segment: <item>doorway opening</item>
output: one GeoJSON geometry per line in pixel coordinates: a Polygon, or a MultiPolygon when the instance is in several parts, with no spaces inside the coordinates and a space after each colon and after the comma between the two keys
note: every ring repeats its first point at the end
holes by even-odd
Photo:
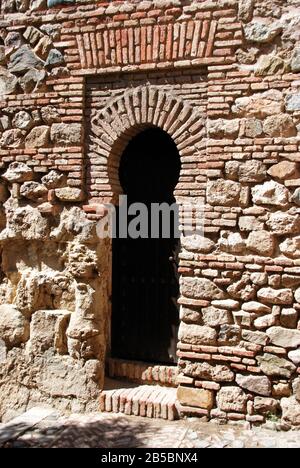
{"type": "MultiPolygon", "coordinates": [[[[121,237],[119,216],[117,216],[116,236],[113,240],[112,301],[111,358],[115,359],[148,363],[171,365],[176,364],[176,355],[179,315],[177,301],[179,294],[177,259],[179,248],[178,226],[179,220],[176,210],[170,211],[168,236],[162,233],[167,219],[162,214],[159,232],[154,238],[150,235],[153,222],[150,211],[153,204],[175,205],[174,190],[178,182],[181,168],[180,155],[174,142],[168,134],[159,128],[154,127],[142,131],[130,141],[121,158],[119,169],[119,178],[129,208],[133,203],[143,203],[148,209],[148,238],[121,237]]],[[[133,218],[128,216],[128,226],[133,218]]]]}

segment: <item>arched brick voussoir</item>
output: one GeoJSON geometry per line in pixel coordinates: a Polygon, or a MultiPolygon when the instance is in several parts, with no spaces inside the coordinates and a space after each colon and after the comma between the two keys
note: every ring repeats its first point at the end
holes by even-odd
{"type": "Polygon", "coordinates": [[[123,95],[111,100],[105,108],[97,113],[92,120],[92,133],[100,139],[100,145],[103,150],[108,151],[108,141],[115,140],[111,147],[111,151],[115,154],[115,145],[117,145],[119,151],[123,146],[125,149],[126,143],[143,129],[151,126],[158,127],[164,130],[171,136],[178,147],[179,152],[191,144],[196,146],[205,136],[205,122],[203,116],[195,113],[193,108],[171,94],[164,92],[156,87],[150,86],[141,86],[127,91],[123,95]],[[108,138],[102,138],[105,133],[108,138]]]}

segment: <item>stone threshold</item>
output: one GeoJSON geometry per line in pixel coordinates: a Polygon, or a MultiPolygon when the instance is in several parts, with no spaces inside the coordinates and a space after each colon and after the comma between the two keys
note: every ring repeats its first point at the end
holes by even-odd
{"type": "Polygon", "coordinates": [[[179,419],[177,396],[177,389],[169,387],[164,387],[157,385],[135,385],[118,381],[111,380],[107,380],[105,389],[101,392],[100,399],[100,412],[122,413],[126,415],[131,415],[157,419],[172,420],[179,419]]]}
{"type": "Polygon", "coordinates": [[[136,361],[132,361],[113,358],[109,358],[107,362],[107,374],[109,378],[120,379],[125,379],[128,381],[143,384],[156,384],[171,387],[177,387],[177,380],[178,370],[177,366],[160,365],[136,361]]]}

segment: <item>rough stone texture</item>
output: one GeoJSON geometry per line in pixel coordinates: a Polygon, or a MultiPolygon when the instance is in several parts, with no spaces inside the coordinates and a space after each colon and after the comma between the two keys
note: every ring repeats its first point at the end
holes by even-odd
{"type": "Polygon", "coordinates": [[[244,97],[236,99],[235,104],[232,109],[233,113],[242,116],[263,118],[279,114],[284,110],[283,96],[281,92],[276,90],[268,91],[262,93],[257,93],[250,97],[244,97]]]}
{"type": "Polygon", "coordinates": [[[45,126],[40,126],[38,127],[34,127],[28,135],[25,140],[25,147],[28,148],[38,148],[47,146],[49,137],[49,127],[45,126]]]}
{"type": "Polygon", "coordinates": [[[217,398],[218,406],[222,411],[229,412],[244,412],[246,406],[247,398],[246,394],[238,387],[223,387],[218,394],[217,398]]]}
{"type": "Polygon", "coordinates": [[[282,410],[283,414],[282,413],[282,418],[284,422],[291,426],[296,426],[296,427],[300,426],[300,404],[296,399],[295,397],[291,397],[289,398],[283,398],[281,401],[282,410]]]}
{"type": "Polygon", "coordinates": [[[300,236],[289,239],[287,239],[279,245],[280,250],[283,254],[287,256],[295,259],[299,258],[300,254],[300,236]]]}
{"type": "Polygon", "coordinates": [[[269,398],[255,397],[254,402],[254,410],[258,413],[267,415],[274,414],[278,413],[279,405],[278,401],[272,398],[269,398]]]}
{"type": "Polygon", "coordinates": [[[21,195],[26,198],[31,200],[35,200],[40,198],[46,196],[48,192],[46,187],[43,185],[37,182],[25,182],[21,187],[20,191],[20,195],[21,195]]]}
{"type": "Polygon", "coordinates": [[[288,354],[289,359],[296,365],[298,366],[300,363],[300,351],[298,348],[297,350],[291,351],[288,354]]]}
{"type": "Polygon", "coordinates": [[[207,326],[193,325],[181,323],[179,331],[179,338],[182,342],[186,343],[204,345],[212,345],[216,344],[217,335],[216,331],[212,328],[207,326]]]}
{"type": "Polygon", "coordinates": [[[300,93],[295,93],[297,94],[291,94],[286,97],[286,109],[291,112],[300,110],[300,93]]]}
{"type": "Polygon", "coordinates": [[[221,234],[221,238],[219,244],[221,249],[229,253],[236,254],[243,253],[245,250],[246,244],[244,240],[239,233],[230,233],[226,231],[225,232],[221,234]]]}
{"type": "Polygon", "coordinates": [[[280,319],[280,321],[282,326],[288,328],[297,328],[298,314],[297,310],[293,308],[283,308],[281,312],[280,319]]]}
{"type": "Polygon", "coordinates": [[[184,296],[199,299],[225,299],[225,293],[212,281],[208,279],[204,278],[195,278],[187,277],[183,279],[181,286],[181,292],[184,296]]]}
{"type": "Polygon", "coordinates": [[[9,63],[8,68],[11,73],[23,73],[28,71],[28,69],[35,68],[42,68],[43,64],[43,61],[39,59],[31,49],[26,45],[21,47],[15,52],[14,52],[10,58],[10,62],[9,63]]]}
{"type": "Polygon", "coordinates": [[[296,369],[296,367],[290,361],[268,353],[265,353],[262,357],[258,357],[258,361],[263,372],[265,374],[269,376],[274,376],[286,378],[290,378],[296,369]]]}
{"type": "Polygon", "coordinates": [[[15,162],[10,164],[7,170],[2,176],[3,180],[4,179],[10,183],[19,182],[23,182],[27,181],[32,180],[33,176],[33,172],[31,168],[26,165],[27,164],[15,162]]]}
{"type": "Polygon", "coordinates": [[[241,182],[259,182],[264,180],[266,176],[266,166],[259,161],[254,160],[252,161],[247,161],[244,163],[239,165],[238,174],[238,180],[241,182]]]}
{"type": "Polygon", "coordinates": [[[81,124],[72,124],[54,123],[51,127],[51,140],[54,144],[58,146],[75,145],[79,145],[82,140],[82,128],[81,124]]]}
{"type": "Polygon", "coordinates": [[[227,324],[231,322],[232,318],[230,312],[227,310],[221,309],[211,306],[212,307],[204,308],[202,310],[202,318],[205,325],[215,327],[219,325],[227,324]]]}
{"type": "Polygon", "coordinates": [[[222,179],[218,179],[220,180],[210,182],[208,183],[207,194],[207,201],[212,205],[220,205],[227,206],[236,205],[239,199],[241,188],[241,184],[231,181],[226,181],[222,179]]]}
{"type": "Polygon", "coordinates": [[[15,92],[17,86],[18,80],[13,74],[4,69],[0,69],[0,96],[2,96],[12,94],[15,92]]]}
{"type": "Polygon", "coordinates": [[[273,181],[269,181],[264,183],[263,185],[259,185],[255,186],[252,190],[252,194],[254,203],[261,205],[271,205],[284,207],[289,203],[290,199],[290,194],[288,190],[282,185],[278,183],[273,181]]]}
{"type": "Polygon", "coordinates": [[[50,310],[48,311],[38,311],[33,314],[32,320],[30,326],[30,341],[28,345],[28,349],[29,353],[37,355],[42,354],[51,348],[55,349],[60,354],[67,354],[67,343],[65,337],[66,329],[71,315],[69,311],[57,310],[50,310]]]}
{"type": "Polygon", "coordinates": [[[297,348],[300,344],[300,331],[294,330],[286,329],[282,327],[271,327],[267,332],[271,343],[277,346],[280,346],[284,348],[297,348]]]}
{"type": "Polygon", "coordinates": [[[75,202],[82,201],[84,198],[84,194],[82,190],[80,189],[69,187],[65,187],[63,188],[55,189],[55,194],[58,199],[65,202],[75,202]]]}
{"type": "Polygon", "coordinates": [[[292,234],[299,232],[300,220],[299,215],[291,215],[287,213],[280,212],[276,212],[271,214],[267,223],[268,226],[272,232],[279,235],[292,234]]]}
{"type": "Polygon", "coordinates": [[[269,232],[265,231],[254,231],[250,233],[250,234],[247,240],[247,248],[253,252],[257,253],[259,255],[271,256],[274,252],[275,246],[275,242],[274,237],[269,232]]]}
{"type": "Polygon", "coordinates": [[[271,167],[268,171],[268,173],[271,177],[278,178],[284,181],[284,180],[289,179],[296,178],[297,176],[298,171],[298,167],[296,163],[289,161],[283,161],[279,163],[272,166],[271,167]]]}
{"type": "Polygon", "coordinates": [[[266,377],[258,376],[246,376],[239,374],[237,374],[236,379],[237,384],[245,390],[247,390],[256,394],[264,396],[270,396],[271,394],[271,384],[270,380],[266,377]]]}
{"type": "Polygon", "coordinates": [[[195,234],[193,235],[182,236],[181,240],[181,244],[186,250],[191,251],[206,253],[210,253],[214,248],[215,245],[213,241],[200,235],[195,234]]]}
{"type": "Polygon", "coordinates": [[[9,348],[20,345],[21,343],[25,343],[29,337],[29,323],[19,310],[12,305],[4,304],[0,306],[0,331],[1,337],[9,348]]]}
{"type": "Polygon", "coordinates": [[[193,406],[205,409],[211,409],[214,403],[213,392],[208,390],[192,388],[189,387],[179,386],[177,393],[177,397],[179,401],[182,405],[193,406]]]}
{"type": "Polygon", "coordinates": [[[238,119],[230,120],[226,121],[222,119],[217,119],[219,120],[209,121],[208,124],[208,132],[211,137],[233,137],[238,135],[239,130],[240,122],[238,119]]]}
{"type": "Polygon", "coordinates": [[[247,40],[261,44],[270,42],[282,31],[282,27],[273,25],[272,26],[266,25],[256,22],[255,22],[248,25],[244,27],[245,36],[247,40]]]}
{"type": "MultiPolygon", "coordinates": [[[[245,424],[260,424],[272,414],[280,420],[283,398],[299,400],[299,355],[300,253],[299,240],[300,224],[299,121],[300,101],[299,78],[300,23],[297,0],[250,0],[205,2],[193,1],[118,2],[103,4],[86,0],[84,6],[73,2],[71,14],[67,2],[39,0],[5,0],[1,2],[0,55],[0,260],[0,304],[12,312],[1,317],[4,337],[0,334],[0,417],[8,418],[36,403],[49,404],[64,411],[97,410],[111,328],[111,240],[97,236],[97,224],[107,212],[107,203],[117,204],[121,188],[118,170],[122,152],[134,136],[149,127],[162,128],[176,144],[181,158],[180,178],[174,182],[174,196],[178,204],[200,209],[202,219],[197,233],[189,231],[182,237],[178,260],[180,283],[180,341],[178,345],[178,368],[187,397],[182,414],[196,414],[225,421],[243,419],[245,424]],[[267,387],[268,376],[272,384],[272,398],[254,397],[259,380],[267,387]],[[207,401],[202,409],[193,398],[195,388],[207,401]],[[237,384],[237,375],[249,396],[247,406],[237,384]],[[46,14],[46,6],[59,6],[46,14]],[[223,397],[225,411],[217,406],[223,397]],[[215,392],[211,402],[207,392],[215,392]]],[[[284,404],[283,428],[293,424],[292,401],[284,404]]],[[[156,377],[170,384],[166,366],[157,366],[156,377]]]]}
{"type": "Polygon", "coordinates": [[[268,135],[274,137],[291,137],[297,135],[297,131],[293,120],[290,115],[284,114],[279,115],[271,116],[265,119],[263,127],[264,132],[268,135]]]}
{"type": "Polygon", "coordinates": [[[229,367],[224,365],[212,365],[206,362],[200,363],[195,363],[192,362],[188,363],[184,363],[184,370],[185,374],[194,377],[211,381],[220,382],[232,382],[234,379],[234,375],[233,371],[231,371],[229,367]]]}
{"type": "Polygon", "coordinates": [[[291,289],[282,289],[276,290],[272,288],[263,288],[259,290],[257,294],[259,299],[268,303],[282,305],[288,305],[292,303],[293,301],[293,294],[291,289]]]}
{"type": "Polygon", "coordinates": [[[252,284],[251,283],[249,276],[245,275],[242,279],[228,287],[227,291],[232,297],[236,299],[240,299],[244,301],[249,301],[255,297],[255,290],[252,284]]]}

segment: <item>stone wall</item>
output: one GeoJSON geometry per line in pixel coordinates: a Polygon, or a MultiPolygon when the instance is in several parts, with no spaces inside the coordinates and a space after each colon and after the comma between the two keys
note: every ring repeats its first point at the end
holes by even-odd
{"type": "Polygon", "coordinates": [[[99,218],[94,206],[115,199],[119,189],[116,173],[119,157],[130,138],[142,128],[155,124],[168,131],[176,143],[182,159],[182,169],[175,195],[179,201],[205,199],[205,237],[183,238],[180,259],[181,289],[181,314],[178,391],[182,414],[194,414],[222,420],[245,420],[255,423],[278,418],[287,427],[300,425],[300,316],[299,216],[300,196],[300,85],[300,2],[296,0],[143,1],[48,3],[52,8],[46,11],[46,0],[21,1],[5,0],[1,2],[0,31],[0,89],[1,223],[2,268],[0,325],[3,362],[0,366],[1,412],[6,417],[37,402],[51,403],[66,409],[96,408],[98,395],[103,383],[105,354],[109,348],[110,242],[96,240],[95,224],[99,218]]]}

